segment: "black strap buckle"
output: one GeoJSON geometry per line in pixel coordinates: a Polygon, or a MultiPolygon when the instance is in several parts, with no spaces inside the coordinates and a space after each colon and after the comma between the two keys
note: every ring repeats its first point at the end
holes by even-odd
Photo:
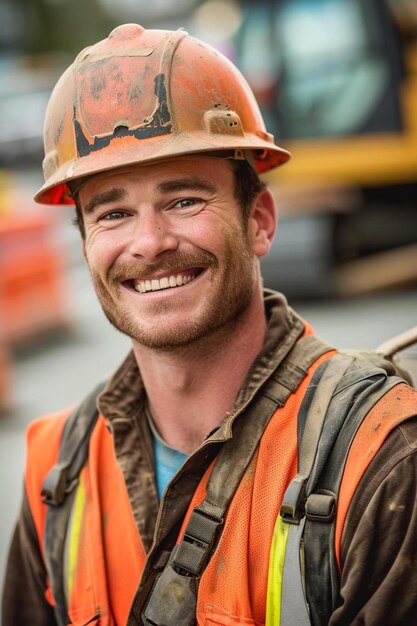
{"type": "Polygon", "coordinates": [[[200,576],[210,555],[220,528],[223,523],[223,519],[211,517],[196,507],[191,515],[182,540],[179,546],[172,564],[175,570],[183,575],[196,577],[200,576]]]}
{"type": "Polygon", "coordinates": [[[78,483],[79,479],[77,475],[74,479],[71,479],[69,475],[69,468],[58,463],[50,471],[44,481],[41,492],[42,499],[45,504],[55,506],[61,505],[64,501],[67,494],[71,493],[78,483]]]}
{"type": "Polygon", "coordinates": [[[288,486],[284,496],[280,511],[280,514],[284,522],[297,525],[299,524],[302,517],[304,517],[305,511],[305,491],[307,479],[304,475],[297,474],[288,486]]]}
{"type": "Polygon", "coordinates": [[[330,494],[324,494],[316,493],[309,496],[306,502],[305,509],[307,519],[314,521],[325,522],[330,522],[334,519],[336,512],[336,500],[334,495],[330,494]]]}

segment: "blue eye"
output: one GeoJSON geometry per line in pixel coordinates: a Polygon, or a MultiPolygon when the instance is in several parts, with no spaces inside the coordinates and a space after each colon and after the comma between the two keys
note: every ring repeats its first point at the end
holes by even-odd
{"type": "Polygon", "coordinates": [[[117,220],[122,218],[125,217],[125,213],[123,211],[119,211],[115,210],[108,213],[102,216],[100,219],[110,221],[117,220]]]}
{"type": "Polygon", "coordinates": [[[187,208],[195,205],[198,201],[197,199],[191,198],[187,198],[185,199],[179,200],[176,204],[176,206],[178,206],[181,208],[187,208]]]}

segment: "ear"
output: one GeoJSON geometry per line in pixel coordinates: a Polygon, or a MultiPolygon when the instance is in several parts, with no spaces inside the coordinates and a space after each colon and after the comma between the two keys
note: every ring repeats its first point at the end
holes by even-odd
{"type": "Polygon", "coordinates": [[[248,227],[250,240],[253,252],[259,257],[265,256],[269,251],[275,232],[277,221],[277,212],[274,197],[269,189],[265,188],[259,192],[253,203],[250,214],[248,227]]]}

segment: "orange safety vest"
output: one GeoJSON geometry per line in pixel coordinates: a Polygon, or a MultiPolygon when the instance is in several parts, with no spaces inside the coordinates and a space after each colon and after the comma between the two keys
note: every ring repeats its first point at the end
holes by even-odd
{"type": "MultiPolygon", "coordinates": [[[[261,625],[265,623],[267,585],[270,547],[284,492],[297,471],[297,414],[311,378],[320,363],[332,354],[327,352],[310,367],[307,375],[283,407],[278,407],[265,430],[256,453],[245,473],[229,506],[223,530],[217,547],[201,577],[197,600],[197,623],[203,626],[261,625]]],[[[134,521],[122,473],[116,461],[111,432],[106,428],[104,418],[100,415],[90,441],[88,462],[82,469],[69,524],[66,558],[68,614],[73,625],[96,624],[107,626],[126,624],[133,599],[145,565],[146,555],[134,521]]],[[[336,552],[339,556],[341,536],[350,501],[366,468],[394,426],[415,413],[417,393],[401,382],[383,397],[365,419],[357,434],[348,459],[341,487],[337,518],[336,552]]],[[[43,480],[57,460],[63,427],[69,411],[33,422],[28,429],[28,458],[25,485],[40,545],[43,552],[46,508],[40,497],[43,480]]],[[[181,536],[191,512],[203,499],[213,463],[206,471],[193,497],[181,531],[181,536]]],[[[50,604],[55,603],[49,588],[46,596],[50,604]]]]}

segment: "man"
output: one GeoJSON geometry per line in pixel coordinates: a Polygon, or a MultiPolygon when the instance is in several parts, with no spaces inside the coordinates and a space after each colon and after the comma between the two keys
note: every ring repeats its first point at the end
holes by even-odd
{"type": "MultiPolygon", "coordinates": [[[[288,160],[288,156],[265,130],[257,105],[243,78],[224,57],[184,32],[148,31],[137,25],[122,25],[109,38],[83,51],[57,84],[50,101],[45,124],[45,184],[35,198],[50,204],[75,203],[85,256],[100,303],[109,322],[132,339],[132,351],[97,398],[99,414],[88,440],[88,455],[71,481],[63,472],[64,427],[71,410],[39,420],[29,427],[24,501],[11,548],[3,602],[3,626],[59,624],[279,624],[275,597],[287,601],[274,562],[281,542],[275,531],[284,495],[297,470],[297,414],[320,366],[335,361],[335,351],[312,340],[313,329],[293,312],[280,294],[263,292],[258,259],[268,252],[276,227],[275,201],[257,175],[288,160]],[[61,478],[67,479],[57,498],[61,478]]],[[[369,411],[354,441],[342,483],[334,543],[341,574],[340,592],[329,620],[331,624],[413,624],[417,614],[416,536],[417,426],[414,391],[398,379],[369,411]]],[[[302,623],[298,611],[286,623],[302,623]]]]}

